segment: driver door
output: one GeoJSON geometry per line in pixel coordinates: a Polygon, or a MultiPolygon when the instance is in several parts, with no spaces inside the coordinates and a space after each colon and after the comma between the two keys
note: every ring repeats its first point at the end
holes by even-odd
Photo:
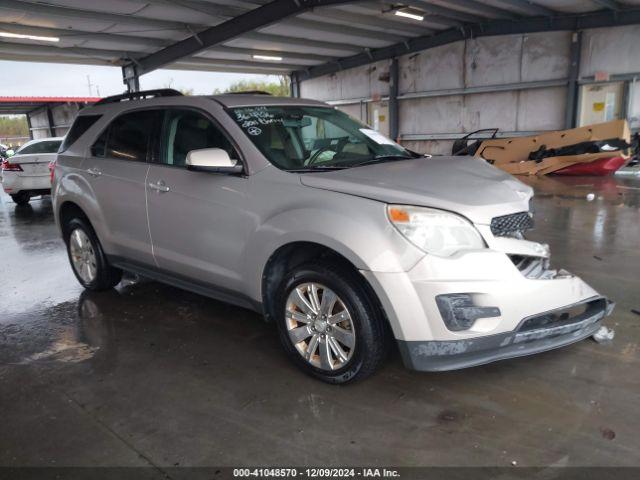
{"type": "Polygon", "coordinates": [[[241,266],[246,241],[255,221],[246,209],[248,180],[242,175],[190,171],[185,167],[186,156],[189,151],[210,148],[220,148],[226,150],[230,157],[241,160],[231,141],[213,119],[197,110],[177,108],[165,109],[158,159],[151,165],[147,178],[146,190],[149,222],[154,258],[159,269],[186,279],[235,291],[241,291],[241,266]]]}

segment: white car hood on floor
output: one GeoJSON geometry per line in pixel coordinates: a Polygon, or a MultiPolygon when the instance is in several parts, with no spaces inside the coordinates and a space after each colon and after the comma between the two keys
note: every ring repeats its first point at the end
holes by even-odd
{"type": "Polygon", "coordinates": [[[388,162],[329,172],[315,172],[301,175],[301,183],[310,187],[354,195],[384,202],[433,207],[458,213],[478,224],[490,224],[493,217],[529,210],[529,201],[533,194],[533,189],[519,181],[512,176],[482,161],[468,157],[432,157],[388,162]]]}

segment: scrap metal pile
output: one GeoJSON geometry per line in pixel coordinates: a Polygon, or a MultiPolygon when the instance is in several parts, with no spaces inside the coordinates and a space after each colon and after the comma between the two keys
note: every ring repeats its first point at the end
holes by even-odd
{"type": "Polygon", "coordinates": [[[466,147],[466,153],[483,159],[501,169],[516,175],[545,175],[550,173],[568,175],[610,175],[629,162],[631,154],[631,135],[627,120],[615,120],[609,122],[567,130],[546,133],[534,136],[506,138],[493,138],[477,142],[466,147]]]}

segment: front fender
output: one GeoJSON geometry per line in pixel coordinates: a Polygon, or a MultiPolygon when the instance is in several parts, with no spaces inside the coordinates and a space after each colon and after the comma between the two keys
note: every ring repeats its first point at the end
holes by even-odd
{"type": "Polygon", "coordinates": [[[310,242],[329,248],[344,257],[360,270],[384,272],[402,272],[410,270],[425,254],[405,240],[387,220],[384,204],[366,199],[348,197],[348,205],[341,209],[323,208],[307,206],[284,210],[269,218],[257,228],[247,245],[244,269],[251,296],[257,300],[261,301],[262,277],[266,266],[271,256],[281,247],[296,242],[310,242]]]}

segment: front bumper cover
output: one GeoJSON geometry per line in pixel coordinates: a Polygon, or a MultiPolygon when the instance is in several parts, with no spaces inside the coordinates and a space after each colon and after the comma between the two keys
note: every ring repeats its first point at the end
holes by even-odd
{"type": "Polygon", "coordinates": [[[440,341],[409,341],[397,340],[404,364],[409,368],[421,371],[443,371],[460,369],[490,363],[495,361],[534,354],[562,347],[577,342],[594,334],[600,327],[602,319],[611,313],[615,304],[603,297],[596,297],[580,303],[538,315],[536,317],[552,314],[586,303],[587,307],[582,314],[556,323],[548,324],[541,328],[522,329],[531,318],[523,319],[515,330],[498,334],[467,339],[440,341]]]}

